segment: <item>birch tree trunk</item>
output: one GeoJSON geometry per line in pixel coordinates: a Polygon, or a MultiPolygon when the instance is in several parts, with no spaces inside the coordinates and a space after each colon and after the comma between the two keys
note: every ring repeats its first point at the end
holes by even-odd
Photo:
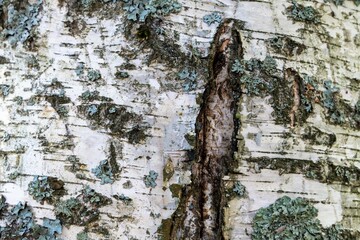
{"type": "Polygon", "coordinates": [[[0,1],[1,10],[0,89],[0,131],[2,135],[0,157],[0,239],[283,239],[359,239],[360,135],[360,8],[357,1],[318,1],[162,0],[81,0],[47,0],[7,1],[0,1]]]}

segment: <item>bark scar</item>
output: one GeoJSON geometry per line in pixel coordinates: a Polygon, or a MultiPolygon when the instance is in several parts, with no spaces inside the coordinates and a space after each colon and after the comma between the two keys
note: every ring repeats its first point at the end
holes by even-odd
{"type": "Polygon", "coordinates": [[[242,49],[239,31],[239,24],[236,20],[228,19],[223,22],[219,27],[214,39],[213,45],[212,56],[209,69],[210,75],[209,81],[204,94],[203,101],[197,120],[196,143],[196,161],[192,167],[192,184],[186,187],[184,196],[181,200],[177,211],[174,213],[172,230],[170,239],[223,239],[222,229],[223,227],[223,210],[226,200],[224,194],[224,190],[223,177],[228,171],[227,167],[233,158],[234,135],[236,131],[235,108],[236,96],[239,94],[234,94],[234,85],[231,80],[231,65],[236,57],[238,60],[242,55],[242,49]]]}

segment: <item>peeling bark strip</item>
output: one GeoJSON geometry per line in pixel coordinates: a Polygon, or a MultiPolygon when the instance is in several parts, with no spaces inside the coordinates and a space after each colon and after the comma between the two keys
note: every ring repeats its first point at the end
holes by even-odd
{"type": "Polygon", "coordinates": [[[241,26],[234,20],[226,20],[219,27],[213,43],[213,49],[209,69],[210,75],[210,79],[204,95],[204,101],[197,119],[196,129],[197,133],[196,144],[196,162],[193,166],[192,171],[192,184],[186,190],[178,209],[175,213],[173,221],[173,227],[170,239],[222,239],[223,215],[223,209],[226,200],[223,193],[224,189],[222,178],[227,172],[227,167],[231,162],[233,158],[233,141],[236,129],[235,114],[235,85],[231,82],[230,69],[235,58],[239,58],[242,54],[239,30],[241,26]]]}
{"type": "Polygon", "coordinates": [[[300,100],[300,78],[298,74],[294,71],[291,69],[286,69],[285,74],[285,79],[290,80],[293,82],[293,106],[291,110],[289,115],[290,117],[290,125],[291,127],[295,127],[296,117],[297,112],[298,114],[299,107],[301,103],[300,100]]]}

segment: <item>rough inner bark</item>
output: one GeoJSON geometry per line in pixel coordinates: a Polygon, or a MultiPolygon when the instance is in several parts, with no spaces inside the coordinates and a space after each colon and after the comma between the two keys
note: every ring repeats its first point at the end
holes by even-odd
{"type": "Polygon", "coordinates": [[[204,100],[197,119],[196,128],[196,161],[192,168],[192,184],[186,187],[178,208],[173,217],[173,224],[170,239],[222,239],[223,214],[223,210],[226,200],[224,194],[223,177],[228,171],[227,167],[233,161],[234,143],[236,129],[237,124],[235,119],[237,90],[236,85],[232,82],[231,71],[231,66],[235,58],[242,58],[242,51],[239,30],[239,23],[230,19],[223,22],[219,27],[213,43],[213,49],[209,68],[210,76],[209,82],[204,94],[204,100]]]}

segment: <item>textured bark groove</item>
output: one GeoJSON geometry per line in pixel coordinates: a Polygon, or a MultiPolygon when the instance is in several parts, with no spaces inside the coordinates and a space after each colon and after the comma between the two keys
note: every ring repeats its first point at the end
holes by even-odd
{"type": "Polygon", "coordinates": [[[224,21],[219,27],[214,39],[212,53],[209,66],[210,78],[204,94],[203,103],[196,121],[196,163],[193,164],[192,171],[192,184],[186,188],[178,208],[173,217],[173,223],[170,239],[222,239],[223,215],[223,210],[226,200],[224,196],[223,176],[227,174],[228,168],[233,159],[234,147],[234,138],[237,127],[237,124],[235,119],[237,91],[236,84],[233,83],[231,75],[231,66],[235,58],[242,56],[242,49],[239,31],[241,27],[239,23],[234,20],[230,19],[224,21]]]}

